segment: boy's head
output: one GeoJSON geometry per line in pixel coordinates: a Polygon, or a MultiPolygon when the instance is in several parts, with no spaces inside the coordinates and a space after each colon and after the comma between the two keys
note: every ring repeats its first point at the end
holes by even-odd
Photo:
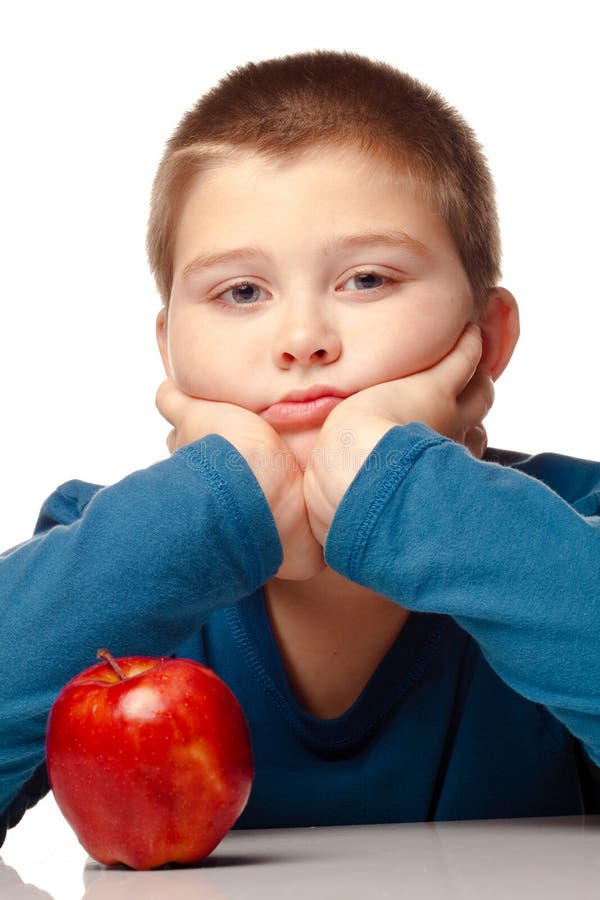
{"type": "Polygon", "coordinates": [[[428,367],[451,349],[468,320],[480,321],[484,336],[484,355],[494,378],[505,368],[519,331],[514,298],[496,285],[500,276],[500,242],[492,179],[477,139],[463,119],[432,90],[390,66],[348,53],[319,51],[249,64],[232,72],[185,115],[168,144],[155,179],[147,242],[149,259],[164,305],[158,319],[158,338],[166,369],[189,394],[237,403],[257,412],[290,392],[325,383],[345,394],[428,367]],[[225,253],[251,247],[253,251],[222,258],[225,253]]]}
{"type": "Polygon", "coordinates": [[[481,149],[471,128],[441,96],[425,85],[389,65],[350,53],[319,51],[252,63],[234,70],[202,98],[183,118],[169,142],[155,179],[148,233],[148,254],[163,302],[167,305],[172,285],[173,245],[183,199],[195,177],[236,147],[259,152],[269,158],[288,157],[310,146],[337,147],[352,143],[386,162],[392,170],[403,170],[417,194],[432,203],[447,224],[472,287],[475,302],[481,307],[489,290],[499,282],[501,251],[493,182],[481,149]]]}

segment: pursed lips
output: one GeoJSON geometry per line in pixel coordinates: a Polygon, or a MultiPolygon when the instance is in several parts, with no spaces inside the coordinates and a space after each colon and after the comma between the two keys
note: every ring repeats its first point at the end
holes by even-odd
{"type": "Polygon", "coordinates": [[[325,385],[315,385],[303,391],[293,391],[263,410],[260,414],[267,422],[277,428],[318,426],[323,422],[331,410],[350,394],[325,385]]]}

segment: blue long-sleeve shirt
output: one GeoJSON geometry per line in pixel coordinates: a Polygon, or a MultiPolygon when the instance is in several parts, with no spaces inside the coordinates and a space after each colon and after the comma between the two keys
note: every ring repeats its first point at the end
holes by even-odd
{"type": "Polygon", "coordinates": [[[53,493],[43,506],[33,538],[0,557],[0,834],[48,789],[44,764],[45,727],[49,708],[64,682],[94,661],[97,646],[109,646],[113,655],[185,655],[211,666],[237,694],[250,725],[257,773],[251,796],[237,828],[566,814],[600,810],[600,464],[549,454],[529,458],[499,454],[498,462],[473,459],[465,449],[417,423],[391,429],[374,448],[344,496],[329,531],[324,554],[331,568],[412,610],[406,624],[352,707],[335,720],[316,719],[301,707],[290,687],[265,608],[262,586],[276,573],[283,555],[270,509],[248,465],[228,441],[214,434],[107,488],[72,480],[53,493]]]}

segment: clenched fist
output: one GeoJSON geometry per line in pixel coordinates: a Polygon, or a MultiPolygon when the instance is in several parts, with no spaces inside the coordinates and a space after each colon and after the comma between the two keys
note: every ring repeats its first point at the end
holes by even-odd
{"type": "Polygon", "coordinates": [[[160,413],[173,427],[167,439],[167,446],[171,453],[183,446],[211,434],[219,434],[230,442],[247,461],[259,483],[273,514],[283,551],[283,562],[277,574],[281,578],[300,580],[312,577],[324,568],[323,549],[312,533],[308,520],[303,493],[303,474],[294,456],[277,432],[260,416],[246,409],[230,403],[195,398],[184,393],[170,377],[159,386],[156,397],[156,404],[160,413]]]}
{"type": "Polygon", "coordinates": [[[485,371],[477,369],[482,353],[481,334],[478,327],[470,324],[463,332],[453,349],[440,361],[430,368],[400,379],[372,386],[349,397],[335,407],[324,422],[304,475],[304,493],[311,530],[320,544],[324,545],[332,519],[345,492],[371,450],[392,427],[417,421],[458,442],[466,445],[475,456],[481,457],[486,448],[486,433],[481,423],[493,403],[494,392],[491,377],[485,371]]]}

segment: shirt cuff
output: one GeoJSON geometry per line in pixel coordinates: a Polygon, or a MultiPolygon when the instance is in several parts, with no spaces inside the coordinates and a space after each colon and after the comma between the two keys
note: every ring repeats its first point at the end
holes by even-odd
{"type": "Polygon", "coordinates": [[[445,442],[449,440],[421,423],[413,422],[406,425],[392,427],[378,442],[367,457],[343,496],[330,526],[324,549],[324,559],[329,566],[349,579],[360,583],[360,562],[373,529],[387,503],[419,458],[428,448],[445,442]]]}

